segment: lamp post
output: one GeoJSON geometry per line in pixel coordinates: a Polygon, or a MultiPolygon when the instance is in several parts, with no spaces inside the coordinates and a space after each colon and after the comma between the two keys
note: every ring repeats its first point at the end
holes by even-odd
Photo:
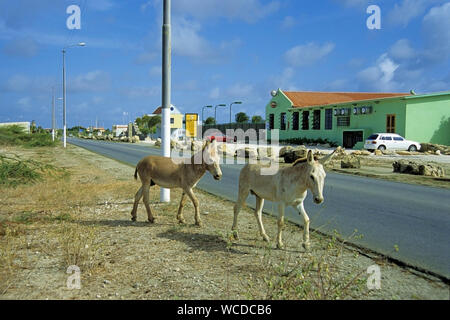
{"type": "Polygon", "coordinates": [[[226,107],[226,104],[218,104],[220,105],[216,105],[215,108],[215,115],[214,120],[215,118],[215,124],[217,124],[216,113],[217,107],[226,107]]]}
{"type": "MultiPolygon", "coordinates": [[[[163,15],[162,38],[162,105],[161,134],[162,141],[161,148],[163,157],[170,157],[170,118],[171,96],[171,0],[163,0],[163,15]]],[[[160,195],[160,202],[170,202],[170,189],[161,188],[160,195]]]]}
{"type": "Polygon", "coordinates": [[[55,102],[54,87],[52,87],[52,141],[55,141],[55,102]]]}
{"type": "Polygon", "coordinates": [[[214,107],[211,105],[207,105],[209,106],[204,106],[202,109],[202,127],[204,124],[204,116],[203,118],[204,113],[204,109],[206,108],[210,108],[214,107]]]}
{"type": "Polygon", "coordinates": [[[232,102],[230,105],[230,126],[232,122],[232,105],[235,104],[242,104],[242,102],[240,101],[234,101],[236,102],[232,102]]]}
{"type": "Polygon", "coordinates": [[[65,57],[66,49],[77,46],[83,46],[87,45],[83,42],[80,42],[80,43],[64,47],[62,50],[63,56],[63,145],[65,149],[66,147],[66,82],[65,63],[65,57]]]}

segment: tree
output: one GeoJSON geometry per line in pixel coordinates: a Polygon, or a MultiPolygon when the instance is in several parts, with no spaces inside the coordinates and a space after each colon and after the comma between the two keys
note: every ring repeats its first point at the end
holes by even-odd
{"type": "Polygon", "coordinates": [[[148,126],[149,129],[153,129],[155,127],[159,124],[161,123],[161,116],[154,116],[152,117],[147,117],[149,118],[147,122],[148,126]]]}
{"type": "Polygon", "coordinates": [[[208,117],[204,122],[205,125],[215,125],[216,123],[214,117],[208,117]]]}
{"type": "Polygon", "coordinates": [[[253,124],[259,123],[263,122],[263,121],[262,117],[258,115],[254,115],[251,120],[253,124]]]}
{"type": "Polygon", "coordinates": [[[240,112],[236,114],[235,119],[237,123],[247,123],[249,119],[249,117],[245,114],[247,113],[241,112],[240,112]]]}

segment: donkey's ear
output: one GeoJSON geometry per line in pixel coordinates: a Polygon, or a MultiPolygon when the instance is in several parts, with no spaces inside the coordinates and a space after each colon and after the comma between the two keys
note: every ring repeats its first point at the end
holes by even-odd
{"type": "Polygon", "coordinates": [[[307,160],[309,164],[313,164],[314,163],[314,159],[312,150],[308,150],[307,156],[307,160]]]}

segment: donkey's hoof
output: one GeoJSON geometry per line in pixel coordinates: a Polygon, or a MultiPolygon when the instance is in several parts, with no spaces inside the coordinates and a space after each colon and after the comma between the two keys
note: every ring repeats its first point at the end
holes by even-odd
{"type": "Polygon", "coordinates": [[[284,249],[284,244],[282,243],[277,243],[277,249],[284,249]]]}
{"type": "Polygon", "coordinates": [[[155,220],[153,217],[152,219],[148,219],[148,222],[152,224],[156,221],[155,220]]]}
{"type": "Polygon", "coordinates": [[[131,221],[136,222],[137,218],[136,217],[132,217],[131,220],[131,221]]]}
{"type": "Polygon", "coordinates": [[[203,227],[203,223],[201,221],[197,221],[196,220],[195,225],[199,227],[203,227]]]}
{"type": "Polygon", "coordinates": [[[186,221],[183,219],[178,219],[178,223],[181,224],[186,224],[186,221]]]}
{"type": "Polygon", "coordinates": [[[237,231],[232,231],[232,236],[235,240],[239,240],[239,236],[237,231]]]}
{"type": "Polygon", "coordinates": [[[264,241],[266,242],[270,242],[270,238],[266,235],[264,235],[262,236],[264,241]]]}
{"type": "Polygon", "coordinates": [[[310,250],[310,243],[308,242],[304,242],[302,245],[305,250],[308,251],[310,250]]]}

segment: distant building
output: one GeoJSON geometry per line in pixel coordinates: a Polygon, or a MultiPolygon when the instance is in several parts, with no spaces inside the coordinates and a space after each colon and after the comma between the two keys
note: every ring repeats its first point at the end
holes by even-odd
{"type": "Polygon", "coordinates": [[[321,138],[336,142],[346,148],[361,149],[366,139],[373,133],[396,133],[408,139],[424,143],[433,143],[450,145],[450,91],[436,93],[416,95],[413,91],[409,93],[372,93],[350,92],[290,92],[279,90],[272,92],[272,97],[266,106],[266,118],[267,138],[271,138],[271,130],[279,129],[279,140],[285,140],[299,138],[317,139],[321,138]]]}
{"type": "Polygon", "coordinates": [[[29,133],[31,132],[31,123],[29,122],[8,122],[6,123],[0,123],[0,127],[10,126],[15,125],[22,127],[23,127],[24,131],[24,132],[29,133]]]}
{"type": "Polygon", "coordinates": [[[128,130],[128,125],[114,125],[112,126],[113,134],[115,137],[119,137],[123,132],[125,134],[128,130]]]}
{"type": "MultiPolygon", "coordinates": [[[[182,128],[183,128],[183,121],[184,115],[173,105],[171,105],[170,115],[170,119],[171,135],[174,136],[178,137],[182,137],[184,136],[182,128]]],[[[161,126],[159,123],[157,126],[156,133],[151,135],[153,139],[160,138],[161,138],[161,126]]],[[[160,106],[150,115],[148,116],[154,116],[161,115],[162,111],[162,107],[160,106]]]]}

